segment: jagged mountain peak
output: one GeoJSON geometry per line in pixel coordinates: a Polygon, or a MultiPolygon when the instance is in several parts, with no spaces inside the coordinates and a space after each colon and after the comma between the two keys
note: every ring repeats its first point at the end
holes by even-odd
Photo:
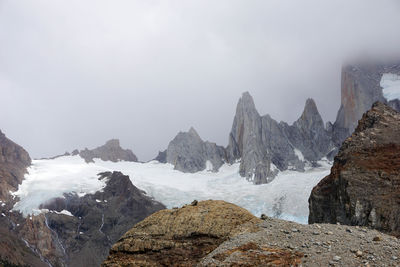
{"type": "Polygon", "coordinates": [[[122,147],[120,145],[120,140],[118,139],[111,139],[107,141],[104,146],[109,147],[114,147],[118,148],[122,147]]]}
{"type": "Polygon", "coordinates": [[[305,106],[303,112],[301,116],[295,123],[302,127],[309,128],[313,128],[317,127],[320,128],[324,128],[324,124],[321,116],[318,110],[317,106],[315,102],[312,98],[308,98],[306,101],[305,106]]]}
{"type": "Polygon", "coordinates": [[[242,112],[247,114],[250,113],[254,113],[258,115],[255,104],[253,98],[250,94],[249,92],[244,92],[239,100],[238,104],[237,105],[236,114],[241,113],[243,113],[242,112]]]}
{"type": "Polygon", "coordinates": [[[195,129],[194,127],[190,127],[189,132],[188,130],[188,134],[190,134],[190,135],[195,137],[201,139],[200,135],[198,133],[195,129]]]}

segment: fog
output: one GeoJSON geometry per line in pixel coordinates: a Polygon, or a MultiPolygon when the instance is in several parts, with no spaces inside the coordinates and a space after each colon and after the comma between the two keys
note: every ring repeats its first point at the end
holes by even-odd
{"type": "Polygon", "coordinates": [[[204,139],[226,146],[238,99],[245,90],[251,93],[261,114],[270,114],[273,118],[291,123],[299,117],[308,97],[314,98],[324,120],[334,121],[340,104],[340,74],[342,64],[360,59],[375,58],[400,58],[400,2],[396,0],[389,1],[353,0],[313,0],[291,1],[287,0],[243,1],[228,0],[212,1],[132,1],[18,0],[0,0],[0,128],[7,136],[27,149],[33,158],[51,156],[78,148],[92,148],[100,145],[110,138],[119,138],[123,146],[132,149],[141,161],[156,157],[157,151],[165,149],[177,132],[188,130],[192,125],[204,139]]]}

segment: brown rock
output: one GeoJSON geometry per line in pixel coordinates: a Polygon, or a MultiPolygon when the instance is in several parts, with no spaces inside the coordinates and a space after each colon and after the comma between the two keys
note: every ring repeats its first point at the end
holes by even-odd
{"type": "Polygon", "coordinates": [[[203,257],[212,251],[230,237],[242,232],[251,231],[260,220],[244,209],[232,204],[222,201],[215,201],[209,200],[200,202],[195,206],[188,205],[179,209],[165,210],[160,211],[150,216],[143,221],[139,223],[129,231],[112,247],[109,258],[103,263],[103,266],[119,266],[123,265],[130,266],[193,266],[203,257]]]}
{"type": "Polygon", "coordinates": [[[0,131],[0,200],[10,200],[10,196],[9,191],[13,191],[17,190],[18,186],[22,181],[26,172],[27,167],[31,164],[31,160],[28,153],[20,146],[16,144],[10,140],[0,131]]]}
{"type": "Polygon", "coordinates": [[[352,136],[345,140],[335,160],[330,174],[321,181],[312,191],[309,201],[310,214],[308,223],[337,223],[353,225],[367,226],[396,235],[400,235],[400,113],[381,103],[377,102],[373,106],[371,110],[364,114],[352,136]]]}

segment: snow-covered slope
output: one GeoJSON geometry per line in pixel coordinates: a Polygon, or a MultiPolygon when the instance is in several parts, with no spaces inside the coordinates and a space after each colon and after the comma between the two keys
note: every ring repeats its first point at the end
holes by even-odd
{"type": "Polygon", "coordinates": [[[396,99],[400,99],[400,76],[395,74],[390,73],[386,73],[382,75],[382,76],[380,84],[383,89],[383,94],[384,96],[388,101],[396,99]]]}
{"type": "Polygon", "coordinates": [[[86,164],[83,159],[78,156],[66,156],[51,160],[34,160],[24,181],[15,194],[20,200],[13,209],[22,211],[26,215],[40,212],[38,208],[40,204],[54,197],[62,197],[63,193],[73,192],[82,195],[100,190],[105,186],[104,182],[98,180],[97,173],[107,171],[120,171],[129,176],[133,184],[139,188],[145,190],[147,194],[162,202],[169,208],[181,206],[194,200],[217,199],[229,201],[247,209],[257,216],[265,214],[303,223],[307,223],[308,211],[308,198],[313,187],[324,177],[329,173],[330,167],[329,162],[321,161],[322,167],[310,169],[303,173],[294,171],[281,172],[271,183],[262,185],[254,185],[239,175],[239,164],[223,165],[217,173],[205,171],[192,174],[184,173],[174,170],[172,165],[164,164],[154,161],[148,163],[126,162],[112,162],[97,160],[93,163],[86,164]]]}

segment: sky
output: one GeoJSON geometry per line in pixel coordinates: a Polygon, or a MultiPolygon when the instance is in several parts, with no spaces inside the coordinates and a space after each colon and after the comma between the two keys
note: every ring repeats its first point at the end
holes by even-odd
{"type": "Polygon", "coordinates": [[[192,125],[204,139],[226,146],[238,100],[243,92],[250,91],[260,115],[269,114],[277,120],[292,123],[300,116],[307,98],[312,97],[316,102],[324,121],[334,121],[340,105],[340,77],[342,65],[363,58],[400,57],[400,1],[396,0],[252,0],[185,1],[151,0],[142,1],[128,0],[0,0],[0,129],[10,138],[22,146],[35,158],[54,156],[74,149],[93,148],[101,145],[110,138],[119,138],[123,147],[131,149],[143,161],[153,159],[160,150],[164,150],[179,131],[187,131],[192,125]]]}

